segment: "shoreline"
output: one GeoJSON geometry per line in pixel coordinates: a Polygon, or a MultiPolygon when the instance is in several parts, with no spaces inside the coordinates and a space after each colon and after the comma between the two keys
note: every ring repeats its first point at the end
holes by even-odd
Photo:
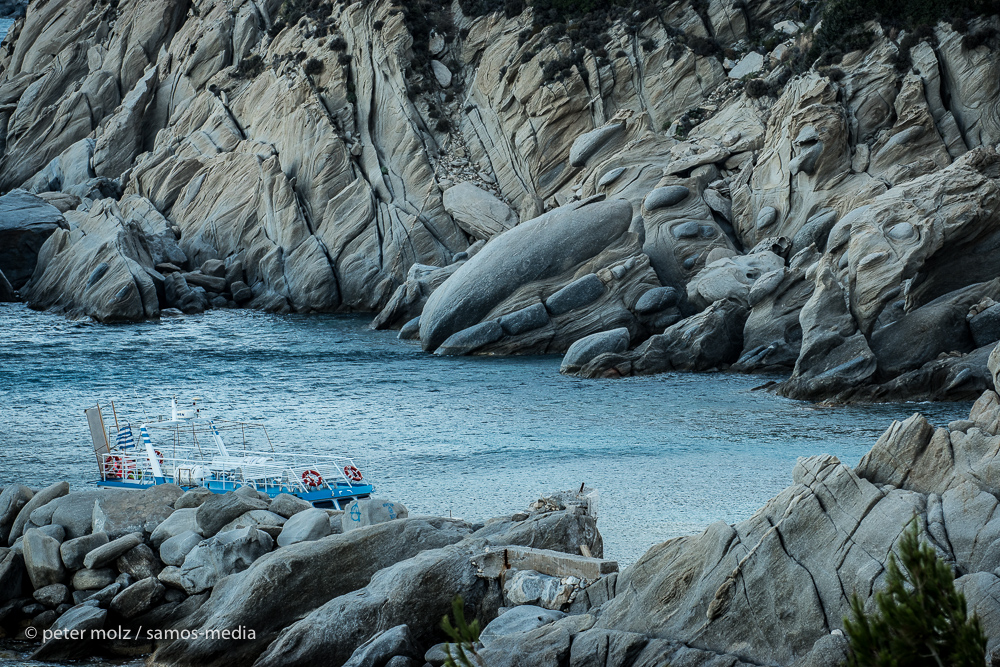
{"type": "MultiPolygon", "coordinates": [[[[497,664],[555,665],[552,656],[600,641],[627,642],[650,654],[686,656],[699,666],[727,655],[739,664],[836,665],[845,647],[836,610],[846,610],[846,591],[877,589],[901,528],[916,511],[921,533],[959,573],[958,585],[984,623],[992,650],[1000,645],[1000,608],[990,591],[1000,584],[993,551],[974,546],[993,542],[992,510],[998,492],[982,476],[992,463],[978,456],[1000,437],[1000,396],[986,391],[964,419],[935,430],[919,415],[893,423],[853,470],[827,454],[801,458],[795,466],[792,485],[776,495],[748,519],[733,525],[717,522],[700,533],[653,545],[638,562],[619,572],[618,563],[602,560],[603,544],[585,494],[565,493],[538,500],[527,511],[473,525],[458,519],[407,516],[397,503],[398,520],[379,513],[382,502],[361,501],[366,527],[335,533],[346,524],[345,513],[314,509],[287,495],[268,502],[249,489],[220,496],[163,485],[144,492],[81,493],[95,499],[92,514],[82,510],[64,482],[30,495],[12,484],[0,496],[0,525],[21,537],[22,552],[7,550],[0,565],[0,590],[8,590],[12,571],[23,557],[22,580],[44,585],[34,592],[48,602],[67,598],[62,580],[92,587],[59,616],[36,604],[37,627],[66,616],[65,627],[150,625],[239,628],[239,640],[204,633],[157,642],[104,641],[99,651],[151,653],[150,665],[221,665],[233,651],[258,667],[314,664],[320,654],[343,663],[374,646],[418,661],[443,639],[436,625],[460,592],[485,627],[481,651],[497,664]],[[734,576],[745,587],[747,598],[728,595],[734,576]],[[772,596],[773,587],[795,586],[800,594],[772,596]],[[753,609],[758,629],[748,635],[745,619],[753,609]],[[831,566],[844,584],[823,578],[831,566]],[[665,607],[660,599],[664,585],[673,590],[665,607]],[[53,566],[40,553],[64,560],[53,566]],[[288,545],[291,533],[307,538],[288,545]]],[[[38,655],[65,658],[80,645],[54,639],[38,655]]],[[[4,621],[10,629],[10,602],[6,600],[4,621]]]]}

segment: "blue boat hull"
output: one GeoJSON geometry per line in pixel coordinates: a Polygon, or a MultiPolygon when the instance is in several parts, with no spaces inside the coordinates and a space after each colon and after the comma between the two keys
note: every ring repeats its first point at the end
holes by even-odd
{"type": "MultiPolygon", "coordinates": [[[[273,498],[280,494],[285,493],[298,497],[311,503],[316,507],[340,509],[345,502],[369,497],[375,488],[369,484],[337,484],[332,488],[303,492],[276,486],[259,486],[254,489],[273,498]]],[[[245,485],[230,481],[218,480],[207,480],[205,484],[179,487],[186,491],[202,486],[215,494],[224,494],[235,490],[245,485]]],[[[130,489],[141,490],[152,488],[158,484],[151,484],[130,480],[114,480],[110,479],[94,482],[100,488],[130,489]]]]}

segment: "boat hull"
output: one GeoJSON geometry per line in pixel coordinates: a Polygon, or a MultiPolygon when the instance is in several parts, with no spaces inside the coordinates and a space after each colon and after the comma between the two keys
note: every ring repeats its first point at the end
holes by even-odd
{"type": "MultiPolygon", "coordinates": [[[[273,498],[283,493],[295,496],[312,504],[317,507],[339,509],[346,503],[354,500],[368,498],[375,488],[369,484],[354,484],[350,485],[338,485],[330,489],[325,488],[312,491],[303,491],[274,486],[257,486],[252,488],[273,498]]],[[[94,482],[99,488],[144,490],[159,485],[136,480],[118,480],[108,479],[94,482]]],[[[228,493],[247,485],[236,482],[220,480],[208,480],[203,484],[179,487],[187,491],[201,486],[216,494],[228,493]]]]}

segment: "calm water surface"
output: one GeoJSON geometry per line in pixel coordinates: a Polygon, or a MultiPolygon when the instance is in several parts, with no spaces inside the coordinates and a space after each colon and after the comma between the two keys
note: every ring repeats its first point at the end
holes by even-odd
{"type": "Polygon", "coordinates": [[[276,316],[247,311],[222,311],[137,325],[108,326],[30,311],[20,304],[0,304],[0,484],[19,481],[38,486],[65,478],[78,487],[97,476],[83,409],[115,400],[121,417],[169,413],[169,395],[202,397],[208,416],[267,421],[272,438],[295,450],[354,453],[381,495],[404,501],[412,513],[459,516],[479,520],[520,510],[541,494],[586,483],[600,490],[599,525],[609,557],[632,563],[650,546],[671,537],[693,533],[720,519],[732,523],[746,518],[789,483],[796,457],[830,452],[853,466],[891,422],[919,410],[939,425],[968,414],[968,404],[883,405],[868,407],[821,408],[750,390],[764,381],[760,377],[722,374],[671,374],[613,381],[570,378],[558,375],[559,357],[445,358],[424,354],[416,343],[398,340],[394,332],[369,331],[366,316],[276,316]]]}

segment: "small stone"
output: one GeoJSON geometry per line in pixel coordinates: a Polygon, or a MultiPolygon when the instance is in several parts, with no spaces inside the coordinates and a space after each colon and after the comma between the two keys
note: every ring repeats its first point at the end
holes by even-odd
{"type": "Polygon", "coordinates": [[[444,88],[450,87],[452,80],[452,73],[443,63],[438,60],[432,60],[431,65],[433,73],[439,84],[444,88]]]}

